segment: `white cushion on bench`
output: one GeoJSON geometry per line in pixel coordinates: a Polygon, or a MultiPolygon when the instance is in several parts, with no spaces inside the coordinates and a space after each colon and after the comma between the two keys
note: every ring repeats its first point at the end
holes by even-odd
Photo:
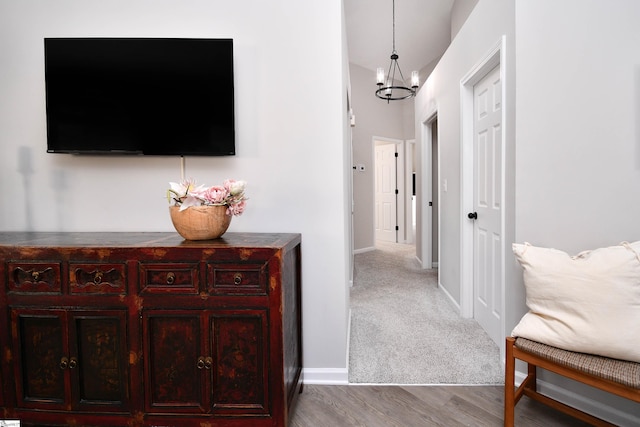
{"type": "Polygon", "coordinates": [[[599,355],[618,359],[640,362],[640,241],[631,244],[625,243],[615,246],[586,251],[574,256],[555,249],[536,247],[529,244],[513,244],[514,254],[524,270],[523,274],[526,291],[526,302],[529,310],[512,332],[513,337],[522,337],[566,350],[599,355]]]}

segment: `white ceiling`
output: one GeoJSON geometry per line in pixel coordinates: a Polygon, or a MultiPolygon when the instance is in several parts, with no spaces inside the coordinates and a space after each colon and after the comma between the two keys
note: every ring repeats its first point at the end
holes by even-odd
{"type": "MultiPolygon", "coordinates": [[[[395,28],[396,50],[399,57],[398,61],[405,77],[409,76],[412,70],[419,70],[441,56],[450,43],[451,33],[451,11],[454,0],[395,0],[395,28]]],[[[349,58],[350,62],[374,71],[378,67],[388,68],[393,44],[392,0],[344,0],[344,4],[349,58]]]]}

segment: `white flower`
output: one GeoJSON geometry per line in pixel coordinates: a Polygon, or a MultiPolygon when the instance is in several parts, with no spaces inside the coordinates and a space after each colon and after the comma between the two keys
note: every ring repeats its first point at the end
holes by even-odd
{"type": "Polygon", "coordinates": [[[179,210],[182,211],[192,206],[199,206],[203,204],[201,199],[191,195],[189,195],[181,199],[180,208],[179,210]]]}
{"type": "Polygon", "coordinates": [[[245,189],[246,183],[246,182],[242,180],[238,181],[232,180],[226,180],[224,183],[224,187],[227,188],[231,196],[238,196],[243,194],[245,189]]]}

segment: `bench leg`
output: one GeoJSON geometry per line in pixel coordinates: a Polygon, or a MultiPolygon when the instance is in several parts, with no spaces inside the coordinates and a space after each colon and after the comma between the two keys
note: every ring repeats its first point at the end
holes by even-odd
{"type": "Polygon", "coordinates": [[[537,372],[536,365],[530,364],[532,363],[527,363],[528,373],[528,378],[529,382],[527,384],[526,388],[534,392],[537,392],[537,372]]]}
{"type": "Polygon", "coordinates": [[[504,427],[514,427],[514,416],[516,400],[515,399],[515,359],[513,355],[513,346],[515,340],[511,337],[507,337],[506,342],[505,380],[504,391],[504,427]]]}

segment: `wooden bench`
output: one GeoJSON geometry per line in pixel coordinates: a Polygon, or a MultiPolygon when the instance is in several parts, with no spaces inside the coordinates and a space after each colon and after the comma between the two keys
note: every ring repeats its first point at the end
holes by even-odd
{"type": "Polygon", "coordinates": [[[524,394],[528,397],[595,426],[616,426],[610,423],[553,399],[538,392],[536,382],[536,369],[540,368],[628,399],[640,403],[640,363],[625,361],[587,354],[568,351],[523,338],[506,337],[506,348],[505,387],[504,414],[504,427],[514,427],[514,418],[515,406],[524,394]],[[528,374],[519,387],[515,389],[515,363],[516,359],[526,362],[528,374]]]}

